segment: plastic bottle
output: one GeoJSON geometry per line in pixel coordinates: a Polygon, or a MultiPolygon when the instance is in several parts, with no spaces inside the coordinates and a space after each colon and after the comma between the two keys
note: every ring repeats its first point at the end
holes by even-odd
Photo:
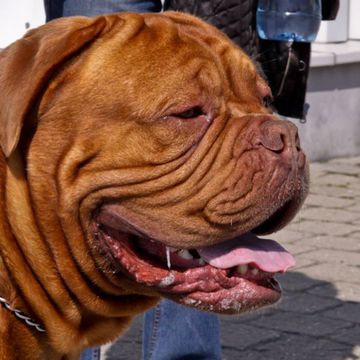
{"type": "Polygon", "coordinates": [[[267,39],[285,41],[290,41],[309,42],[314,41],[320,26],[321,18],[321,0],[259,0],[257,11],[257,30],[260,38],[267,39]]]}

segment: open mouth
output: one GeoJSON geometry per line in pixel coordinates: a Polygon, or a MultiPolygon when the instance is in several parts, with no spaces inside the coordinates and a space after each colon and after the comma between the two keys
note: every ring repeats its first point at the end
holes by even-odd
{"type": "Polygon", "coordinates": [[[283,273],[293,266],[295,262],[293,258],[286,250],[273,240],[260,239],[254,234],[250,232],[216,245],[198,249],[182,249],[169,247],[161,242],[133,232],[120,230],[112,225],[112,221],[107,221],[108,217],[101,217],[101,211],[92,224],[92,231],[115,271],[124,275],[137,283],[151,288],[162,295],[180,303],[204,310],[215,311],[221,313],[239,313],[252,310],[275,302],[281,297],[281,289],[275,278],[276,274],[283,273]]]}

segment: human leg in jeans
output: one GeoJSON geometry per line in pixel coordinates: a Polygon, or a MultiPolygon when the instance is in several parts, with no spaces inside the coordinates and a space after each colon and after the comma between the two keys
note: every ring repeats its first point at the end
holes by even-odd
{"type": "MultiPolygon", "coordinates": [[[[220,322],[216,315],[185,307],[168,300],[163,300],[154,308],[146,312],[144,316],[143,337],[143,360],[221,360],[220,329],[220,322]]],[[[85,350],[82,354],[81,360],[96,360],[100,359],[100,352],[98,348],[85,350]]]]}
{"type": "Polygon", "coordinates": [[[185,307],[168,300],[163,300],[154,308],[146,312],[144,316],[143,349],[143,360],[221,360],[220,332],[220,326],[218,317],[216,315],[185,307]]]}
{"type": "Polygon", "coordinates": [[[47,16],[47,21],[64,16],[94,16],[109,13],[125,11],[130,12],[160,12],[162,8],[161,0],[44,0],[47,16]]]}
{"type": "Polygon", "coordinates": [[[151,0],[153,1],[145,0],[95,0],[65,0],[63,10],[64,16],[80,15],[93,16],[108,13],[118,12],[122,11],[137,12],[157,12],[161,11],[162,6],[160,0],[151,0]]]}

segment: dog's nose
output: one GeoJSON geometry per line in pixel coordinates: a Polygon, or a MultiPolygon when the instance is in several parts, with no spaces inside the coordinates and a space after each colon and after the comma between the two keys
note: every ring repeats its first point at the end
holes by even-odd
{"type": "Polygon", "coordinates": [[[260,134],[259,143],[268,150],[279,155],[287,162],[292,163],[296,160],[299,167],[303,167],[305,164],[305,156],[301,148],[297,127],[289,121],[285,120],[270,120],[263,123],[260,127],[260,134]]]}

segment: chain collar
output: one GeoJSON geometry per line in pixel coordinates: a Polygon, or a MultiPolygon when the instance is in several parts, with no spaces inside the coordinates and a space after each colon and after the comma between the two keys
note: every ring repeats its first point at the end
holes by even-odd
{"type": "Polygon", "coordinates": [[[30,317],[26,316],[23,312],[19,310],[14,308],[8,303],[6,299],[5,299],[0,296],[0,301],[1,305],[11,312],[17,317],[25,323],[30,327],[35,327],[36,330],[40,332],[45,332],[45,329],[39,324],[33,321],[30,317]]]}

